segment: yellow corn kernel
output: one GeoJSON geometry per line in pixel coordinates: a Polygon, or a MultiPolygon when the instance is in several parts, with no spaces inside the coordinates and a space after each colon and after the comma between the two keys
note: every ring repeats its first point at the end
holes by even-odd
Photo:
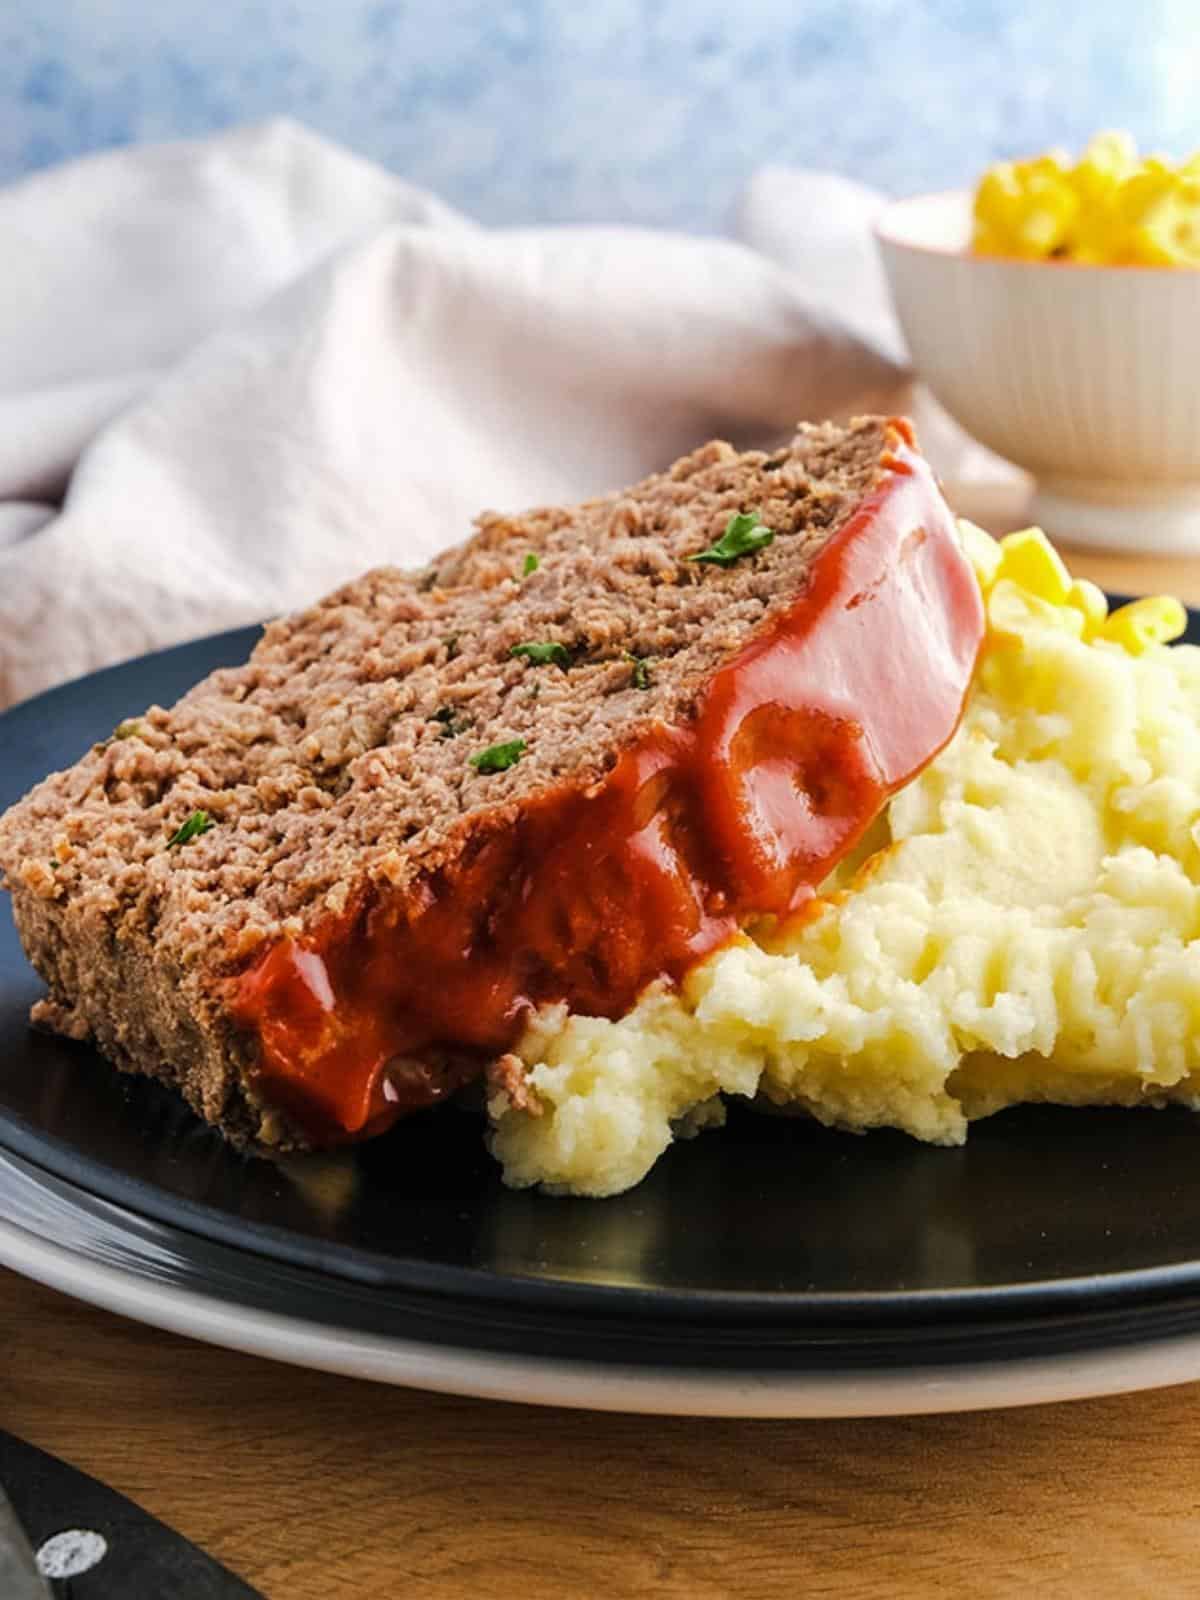
{"type": "Polygon", "coordinates": [[[1140,169],[1143,174],[1159,179],[1165,182],[1169,182],[1175,177],[1175,170],[1166,157],[1154,152],[1143,158],[1140,169]]]}
{"type": "Polygon", "coordinates": [[[1175,175],[1160,163],[1148,161],[1122,184],[1118,197],[1118,211],[1122,218],[1131,225],[1137,226],[1144,216],[1169,193],[1175,182],[1175,175]]]}
{"type": "Polygon", "coordinates": [[[1007,243],[1004,235],[986,224],[977,221],[974,226],[971,242],[972,253],[985,256],[1002,256],[1007,253],[1007,243]]]}
{"type": "Polygon", "coordinates": [[[1065,176],[1069,171],[1071,163],[1069,153],[1059,147],[1055,147],[1041,155],[1017,164],[1018,170],[1028,177],[1035,178],[1056,178],[1065,176]]]}
{"type": "Polygon", "coordinates": [[[982,591],[986,594],[996,577],[1001,561],[1001,550],[999,542],[979,526],[964,518],[957,518],[957,524],[962,548],[973,569],[982,591]]]}
{"type": "Polygon", "coordinates": [[[1027,203],[1016,229],[1017,242],[1027,254],[1043,257],[1053,254],[1064,244],[1076,219],[1080,206],[1078,198],[1065,183],[1053,180],[1031,184],[1027,203]]]}
{"type": "Polygon", "coordinates": [[[1040,528],[1032,527],[1005,536],[1000,542],[1000,576],[1012,580],[1034,595],[1054,605],[1064,605],[1070,593],[1072,582],[1071,575],[1059,555],[1040,528]]]}
{"type": "Polygon", "coordinates": [[[1084,619],[1081,613],[1073,608],[1051,602],[1031,592],[1021,584],[1003,575],[994,583],[987,598],[986,607],[989,633],[1001,641],[1016,639],[1033,630],[1049,630],[1081,638],[1084,630],[1084,619]]]}
{"type": "Polygon", "coordinates": [[[1146,264],[1195,266],[1200,263],[1200,185],[1195,180],[1178,181],[1154,202],[1146,206],[1137,223],[1131,230],[1131,247],[1133,258],[1146,264]]]}
{"type": "Polygon", "coordinates": [[[1040,259],[1060,248],[1078,211],[1079,201],[1072,188],[1062,159],[1054,153],[1028,162],[996,164],[985,173],[976,190],[973,212],[975,223],[974,248],[985,253],[1005,253],[1040,259]]]}
{"type": "Polygon", "coordinates": [[[1114,611],[1099,631],[1099,637],[1119,645],[1132,655],[1140,655],[1153,646],[1167,643],[1181,636],[1187,628],[1187,612],[1178,599],[1168,596],[1155,596],[1134,601],[1114,611]]]}
{"type": "Polygon", "coordinates": [[[1086,189],[1094,184],[1105,188],[1114,180],[1122,180],[1136,170],[1139,161],[1136,143],[1130,134],[1122,130],[1110,130],[1097,133],[1089,141],[1073,174],[1077,186],[1086,189]]]}
{"type": "Polygon", "coordinates": [[[974,199],[974,214],[977,220],[1000,225],[1008,222],[1021,198],[1021,191],[1013,164],[1001,161],[989,168],[979,182],[974,199]]]}
{"type": "Polygon", "coordinates": [[[1093,207],[1082,211],[1073,231],[1069,249],[1070,259],[1090,264],[1117,264],[1131,259],[1130,228],[1115,212],[1115,195],[1107,208],[1093,207]]]}
{"type": "Polygon", "coordinates": [[[1108,615],[1107,597],[1097,585],[1086,579],[1080,579],[1073,582],[1066,598],[1066,603],[1080,612],[1084,619],[1084,639],[1090,641],[1104,625],[1108,615]]]}

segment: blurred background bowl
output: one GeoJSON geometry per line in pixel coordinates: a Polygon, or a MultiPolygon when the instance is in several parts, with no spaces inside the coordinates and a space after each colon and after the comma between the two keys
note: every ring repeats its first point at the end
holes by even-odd
{"type": "Polygon", "coordinates": [[[1075,545],[1163,552],[1200,551],[1200,271],[1173,268],[1115,267],[986,257],[970,254],[971,196],[963,191],[899,200],[883,210],[876,230],[895,306],[917,371],[946,410],[978,440],[1035,476],[1031,517],[1055,536],[1075,545]]]}

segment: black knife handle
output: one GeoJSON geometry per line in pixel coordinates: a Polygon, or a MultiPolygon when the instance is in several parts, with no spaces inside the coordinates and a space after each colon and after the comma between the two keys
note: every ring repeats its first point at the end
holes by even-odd
{"type": "Polygon", "coordinates": [[[73,1529],[98,1532],[108,1545],[104,1557],[87,1572],[52,1583],[57,1600],[199,1600],[264,1600],[260,1593],[133,1502],[54,1457],[0,1430],[0,1480],[35,1552],[56,1534],[73,1529]]]}

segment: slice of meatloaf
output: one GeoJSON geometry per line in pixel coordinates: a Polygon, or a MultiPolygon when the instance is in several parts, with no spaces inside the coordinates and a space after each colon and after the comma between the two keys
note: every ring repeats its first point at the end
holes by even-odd
{"type": "Polygon", "coordinates": [[[407,1109],[431,1103],[505,1053],[532,1006],[552,1002],[615,1017],[653,980],[671,981],[754,918],[794,914],[888,799],[953,733],[982,636],[979,598],[948,512],[906,425],[867,418],[847,427],[803,426],[790,446],[768,455],[713,442],[631,489],[572,508],[480,517],[475,535],[420,572],[375,570],[298,615],[271,624],[246,665],[214,673],[174,706],[133,717],[68,771],[49,777],[0,821],[0,864],[27,953],[50,989],[34,1019],[95,1043],[117,1066],[162,1077],[231,1137],[277,1145],[326,1144],[379,1131],[407,1109]]]}

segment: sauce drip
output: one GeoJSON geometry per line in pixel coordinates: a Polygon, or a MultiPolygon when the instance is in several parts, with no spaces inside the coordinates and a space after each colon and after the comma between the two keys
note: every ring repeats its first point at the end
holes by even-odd
{"type": "Polygon", "coordinates": [[[897,790],[927,764],[952,735],[961,715],[984,628],[979,592],[944,503],[904,424],[895,424],[881,482],[815,558],[807,591],[709,680],[690,723],[653,728],[624,750],[608,775],[587,789],[563,786],[526,805],[516,823],[479,832],[458,862],[413,893],[373,889],[345,914],[319,923],[303,943],[281,940],[231,983],[232,1014],[259,1042],[258,1088],[319,1145],[380,1133],[403,1113],[441,1098],[514,1042],[531,1007],[564,1000],[576,1012],[617,1017],[657,978],[675,982],[755,917],[795,915],[897,790]],[[441,1071],[417,1059],[430,1049],[449,1052],[441,1071]]]}

